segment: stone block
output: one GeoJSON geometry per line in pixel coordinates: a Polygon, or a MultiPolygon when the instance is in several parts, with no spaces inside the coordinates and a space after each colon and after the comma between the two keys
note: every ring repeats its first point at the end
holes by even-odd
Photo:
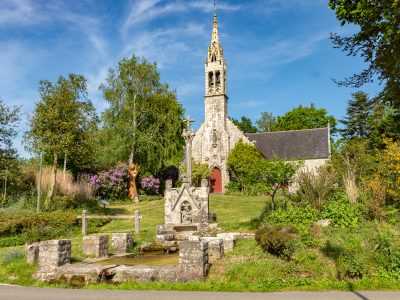
{"type": "Polygon", "coordinates": [[[203,237],[202,236],[201,241],[208,242],[208,259],[210,263],[213,263],[218,260],[222,258],[224,254],[224,242],[222,238],[216,237],[203,237]]]}
{"type": "Polygon", "coordinates": [[[196,241],[183,241],[179,243],[179,258],[180,266],[184,280],[185,281],[190,281],[197,280],[204,281],[207,275],[209,267],[208,260],[208,242],[196,241]]]}
{"type": "Polygon", "coordinates": [[[84,236],[83,239],[83,251],[86,255],[93,256],[97,258],[103,257],[107,257],[108,255],[108,239],[109,239],[108,235],[93,235],[91,236],[84,236]]]}
{"type": "Polygon", "coordinates": [[[144,282],[151,282],[155,281],[166,282],[176,282],[181,280],[180,268],[175,266],[168,266],[164,267],[154,266],[118,266],[115,271],[116,275],[114,277],[112,281],[115,283],[120,283],[129,281],[144,282]]]}
{"type": "Polygon", "coordinates": [[[27,245],[27,260],[28,264],[32,265],[38,261],[39,253],[39,243],[32,243],[34,244],[27,245]]]}
{"type": "Polygon", "coordinates": [[[223,239],[224,247],[224,251],[225,253],[230,251],[234,249],[233,248],[235,244],[236,241],[240,235],[240,233],[218,233],[217,236],[218,237],[223,239]]]}
{"type": "Polygon", "coordinates": [[[36,274],[36,278],[47,281],[54,279],[55,273],[58,268],[59,267],[70,263],[71,251],[71,240],[51,240],[49,241],[44,241],[39,244],[38,267],[38,273],[36,274]]]}
{"type": "Polygon", "coordinates": [[[112,246],[117,254],[127,253],[128,249],[133,246],[133,233],[113,233],[112,236],[112,246]]]}

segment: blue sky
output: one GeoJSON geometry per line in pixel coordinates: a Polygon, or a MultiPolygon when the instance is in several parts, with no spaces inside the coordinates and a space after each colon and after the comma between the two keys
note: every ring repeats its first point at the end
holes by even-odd
{"type": "MultiPolygon", "coordinates": [[[[107,75],[107,69],[114,66],[124,57],[135,54],[157,62],[162,80],[177,91],[178,100],[196,121],[194,128],[198,127],[203,119],[204,63],[210,41],[213,15],[213,0],[207,0],[64,0],[45,1],[39,0],[0,0],[0,96],[7,105],[22,105],[23,116],[20,126],[20,133],[15,145],[23,157],[28,155],[21,144],[21,136],[27,126],[26,121],[39,97],[38,92],[39,80],[44,79],[54,81],[61,75],[65,76],[69,73],[83,74],[88,80],[89,95],[100,114],[107,105],[97,88],[107,75]]],[[[329,113],[340,119],[345,113],[347,101],[354,89],[336,87],[331,78],[341,79],[363,69],[365,65],[359,58],[348,57],[338,49],[334,49],[328,35],[332,32],[349,34],[353,28],[340,27],[333,12],[328,7],[327,0],[217,0],[217,6],[220,37],[228,64],[227,77],[230,116],[240,118],[243,114],[255,121],[263,110],[280,116],[300,104],[309,105],[312,101],[318,107],[326,107],[329,113]]],[[[370,84],[362,88],[373,96],[380,89],[379,84],[370,84]]]]}

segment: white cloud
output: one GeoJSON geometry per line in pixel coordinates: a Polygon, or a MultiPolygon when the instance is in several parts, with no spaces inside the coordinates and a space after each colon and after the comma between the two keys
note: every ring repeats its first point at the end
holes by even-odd
{"type": "MultiPolygon", "coordinates": [[[[169,14],[178,13],[186,13],[190,10],[194,10],[199,9],[205,11],[210,11],[213,9],[213,5],[211,1],[203,0],[190,1],[186,0],[169,1],[153,0],[137,0],[131,7],[128,15],[121,28],[121,32],[123,36],[126,36],[131,28],[136,26],[164,16],[169,14]]],[[[223,2],[218,3],[218,10],[224,10],[231,11],[240,9],[242,5],[233,5],[223,2]]]]}
{"type": "Polygon", "coordinates": [[[31,1],[27,0],[2,0],[0,4],[0,25],[27,25],[36,23],[42,21],[42,16],[36,14],[36,8],[35,4],[31,1]]]}

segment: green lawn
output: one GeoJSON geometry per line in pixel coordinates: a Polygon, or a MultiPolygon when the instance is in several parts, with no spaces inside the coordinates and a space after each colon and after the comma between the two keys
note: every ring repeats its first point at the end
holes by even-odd
{"type": "MultiPolygon", "coordinates": [[[[272,291],[295,290],[352,290],[381,289],[399,289],[400,276],[384,276],[376,272],[371,272],[361,279],[347,280],[339,280],[337,276],[337,263],[333,258],[326,255],[322,249],[326,239],[337,240],[346,235],[367,239],[369,235],[368,226],[360,226],[360,229],[343,230],[338,228],[329,229],[326,234],[322,234],[314,246],[300,246],[293,255],[293,259],[288,261],[263,252],[254,240],[240,240],[233,251],[212,266],[206,282],[176,283],[127,283],[119,285],[103,284],[88,286],[93,289],[148,289],[179,290],[220,291],[272,291]]],[[[263,210],[267,202],[265,197],[210,195],[210,211],[217,213],[217,219],[219,226],[225,230],[244,231],[251,231],[251,220],[258,217],[263,210]]],[[[163,217],[164,205],[162,199],[147,199],[137,204],[119,202],[109,208],[113,214],[133,215],[135,210],[139,209],[143,218],[141,222],[141,233],[135,236],[136,244],[154,241],[156,225],[164,223],[163,217]]],[[[46,286],[46,284],[34,280],[30,277],[36,270],[35,266],[29,266],[26,262],[23,254],[24,246],[8,248],[0,248],[0,282],[33,286],[46,286]]],[[[114,220],[98,229],[101,233],[121,232],[134,231],[134,220],[114,220]]],[[[81,260],[84,256],[81,250],[82,245],[80,232],[76,230],[68,236],[72,241],[74,260],[81,260]]],[[[392,230],[398,230],[392,225],[392,230]]],[[[372,222],[369,226],[375,226],[372,222]]]]}

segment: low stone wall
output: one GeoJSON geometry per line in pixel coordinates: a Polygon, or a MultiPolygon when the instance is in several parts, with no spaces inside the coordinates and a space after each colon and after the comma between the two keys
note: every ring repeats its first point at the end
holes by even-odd
{"type": "Polygon", "coordinates": [[[132,281],[141,282],[151,282],[155,281],[162,282],[177,282],[182,281],[181,274],[179,266],[119,266],[115,268],[115,275],[112,280],[113,283],[120,283],[132,281]]]}
{"type": "Polygon", "coordinates": [[[38,273],[36,275],[36,279],[41,279],[46,281],[50,281],[55,278],[55,274],[58,268],[59,267],[70,263],[71,251],[71,240],[50,240],[39,243],[38,269],[38,273]]]}
{"type": "Polygon", "coordinates": [[[107,235],[94,235],[90,236],[84,236],[83,239],[83,252],[87,255],[93,256],[97,258],[106,257],[108,257],[108,250],[109,246],[108,244],[109,236],[107,235]]]}
{"type": "MultiPolygon", "coordinates": [[[[71,253],[71,242],[68,240],[56,240],[39,243],[39,271],[35,277],[44,281],[63,281],[76,286],[105,282],[121,283],[128,281],[149,282],[153,281],[170,282],[204,281],[207,275],[209,267],[208,257],[209,241],[184,241],[179,243],[179,265],[162,267],[158,266],[128,266],[85,264],[81,263],[77,264],[69,264],[71,253]]],[[[105,239],[101,236],[92,236],[84,240],[93,242],[89,245],[96,245],[103,243],[105,239]]],[[[94,247],[96,250],[100,247],[94,247]]]]}
{"type": "Polygon", "coordinates": [[[133,234],[131,233],[112,233],[112,246],[117,254],[120,254],[127,253],[128,249],[133,246],[133,234]]]}

